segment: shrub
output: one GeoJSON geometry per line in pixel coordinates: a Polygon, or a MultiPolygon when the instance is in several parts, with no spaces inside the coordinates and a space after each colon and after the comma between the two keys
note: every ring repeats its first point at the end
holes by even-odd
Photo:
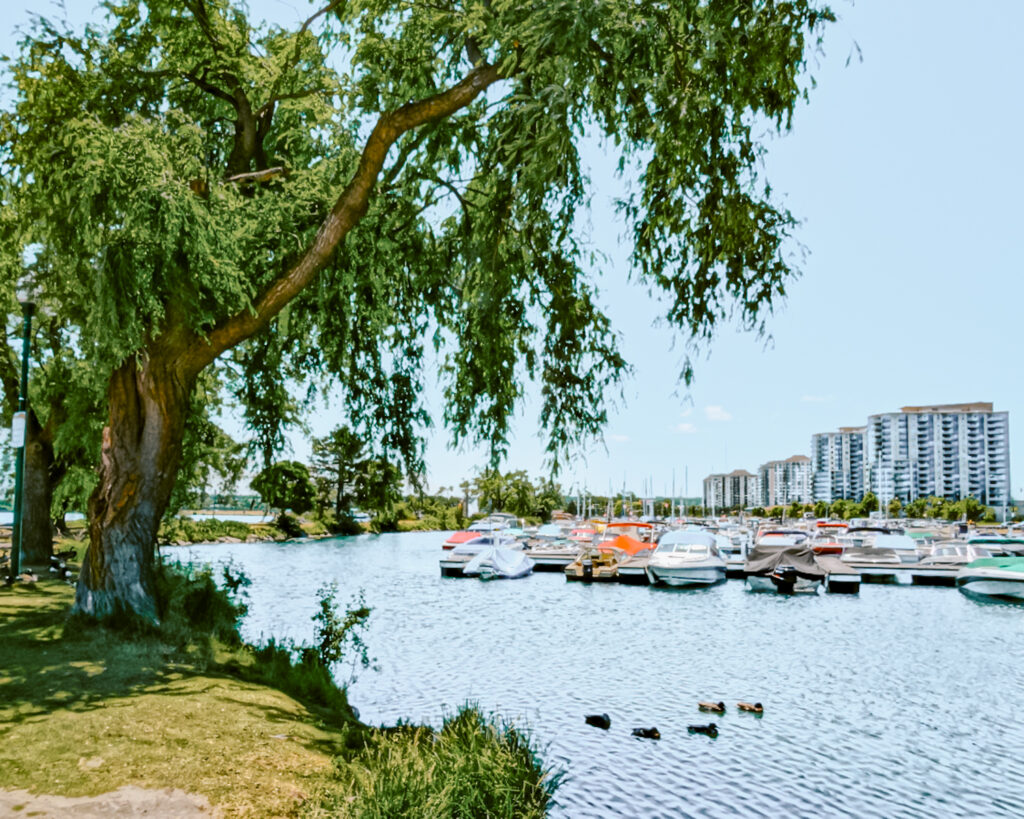
{"type": "Polygon", "coordinates": [[[387,817],[544,817],[563,774],[546,771],[527,736],[511,724],[483,714],[477,706],[466,706],[444,719],[440,732],[424,727],[402,726],[362,735],[362,746],[335,759],[335,787],[321,794],[314,814],[365,819],[383,819],[387,817]]]}

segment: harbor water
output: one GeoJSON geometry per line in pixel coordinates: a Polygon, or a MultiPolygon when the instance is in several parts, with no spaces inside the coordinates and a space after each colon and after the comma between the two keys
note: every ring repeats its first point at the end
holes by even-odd
{"type": "Polygon", "coordinates": [[[746,592],[740,580],[697,591],[566,582],[559,572],[493,582],[439,577],[442,533],[415,533],[276,544],[220,544],[164,549],[167,558],[220,565],[230,560],[252,580],[244,637],[311,640],[318,588],[336,581],[342,605],[362,589],[372,612],[364,638],[379,669],[361,671],[348,693],[366,723],[391,724],[400,719],[439,725],[443,715],[468,701],[528,729],[547,764],[567,771],[552,815],[561,817],[798,816],[1024,816],[1024,621],[1024,606],[973,601],[951,588],[866,585],[857,596],[826,595],[790,597],[746,592]],[[688,734],[687,725],[716,721],[718,738],[688,734]],[[725,701],[725,715],[699,713],[698,700],[725,701]],[[588,713],[607,713],[612,719],[607,731],[583,723],[588,713]],[[660,741],[631,737],[632,728],[657,726],[660,741]],[[737,711],[740,700],[764,703],[763,716],[737,711]]]}

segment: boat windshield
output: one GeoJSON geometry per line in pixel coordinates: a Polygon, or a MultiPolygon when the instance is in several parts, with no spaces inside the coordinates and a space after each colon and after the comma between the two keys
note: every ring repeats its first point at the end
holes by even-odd
{"type": "Polygon", "coordinates": [[[656,548],[655,552],[659,554],[674,554],[678,555],[683,554],[691,556],[709,556],[710,550],[708,546],[701,544],[673,543],[665,543],[660,545],[656,548]]]}

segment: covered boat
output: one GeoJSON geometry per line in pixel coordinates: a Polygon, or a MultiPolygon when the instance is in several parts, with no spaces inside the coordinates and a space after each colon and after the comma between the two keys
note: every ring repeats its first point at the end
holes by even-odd
{"type": "Polygon", "coordinates": [[[1014,601],[1024,601],[1024,557],[996,557],[984,558],[973,561],[959,571],[956,578],[957,587],[963,592],[981,597],[1014,601]]]}
{"type": "Polygon", "coordinates": [[[484,580],[495,579],[513,579],[523,577],[531,573],[534,567],[534,563],[523,551],[497,546],[491,546],[481,551],[466,564],[462,570],[463,576],[477,576],[484,580]]]}
{"type": "Polygon", "coordinates": [[[787,594],[800,593],[816,593],[827,573],[817,563],[812,549],[807,546],[792,546],[780,548],[756,546],[751,552],[745,564],[748,586],[755,591],[774,591],[787,594]]]}
{"type": "Polygon", "coordinates": [[[726,564],[717,550],[715,536],[703,530],[675,530],[663,535],[658,545],[649,558],[646,571],[651,584],[663,584],[673,586],[708,586],[724,581],[726,576],[726,564]]]}
{"type": "Polygon", "coordinates": [[[523,546],[517,539],[499,534],[491,534],[477,537],[460,544],[443,554],[439,562],[442,577],[462,577],[464,569],[473,558],[485,550],[495,547],[521,551],[523,546]]]}

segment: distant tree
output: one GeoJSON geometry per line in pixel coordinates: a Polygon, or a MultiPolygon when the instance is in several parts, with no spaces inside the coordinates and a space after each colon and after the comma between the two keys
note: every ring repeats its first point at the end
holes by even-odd
{"type": "Polygon", "coordinates": [[[927,500],[924,498],[917,498],[910,501],[906,506],[906,513],[909,518],[925,518],[928,507],[927,500]]]}
{"type": "Polygon", "coordinates": [[[479,501],[480,511],[502,511],[506,506],[507,483],[504,475],[496,467],[483,470],[473,481],[472,488],[479,501]]]}
{"type": "Polygon", "coordinates": [[[834,518],[841,519],[849,518],[848,511],[851,505],[851,502],[845,499],[838,499],[833,501],[829,508],[829,515],[834,518]]]}
{"type": "Polygon", "coordinates": [[[552,513],[566,505],[564,495],[559,484],[551,480],[540,479],[537,483],[535,489],[533,515],[544,520],[549,520],[552,513]]]}
{"type": "Polygon", "coordinates": [[[815,502],[813,509],[813,514],[818,518],[824,518],[828,516],[829,508],[828,503],[823,500],[819,500],[815,502]]]}
{"type": "Polygon", "coordinates": [[[863,509],[866,514],[876,511],[880,508],[880,503],[878,497],[873,492],[868,491],[863,497],[860,503],[863,509]]]}
{"type": "Polygon", "coordinates": [[[252,480],[251,487],[269,507],[283,511],[288,509],[297,514],[301,514],[313,508],[315,497],[315,491],[306,465],[296,461],[282,461],[265,468],[252,480]]]}
{"type": "Polygon", "coordinates": [[[356,480],[355,496],[362,509],[375,515],[371,525],[377,531],[393,530],[397,525],[397,518],[394,513],[396,505],[402,500],[402,474],[398,467],[384,459],[370,459],[363,462],[356,480]]]}
{"type": "Polygon", "coordinates": [[[902,504],[900,498],[894,496],[889,503],[887,507],[887,512],[889,518],[898,518],[902,509],[902,504]]]}
{"type": "Polygon", "coordinates": [[[519,517],[525,517],[534,515],[535,497],[534,487],[526,471],[522,470],[507,473],[504,477],[505,493],[505,505],[502,511],[509,511],[519,517]]]}
{"type": "Polygon", "coordinates": [[[355,496],[358,475],[365,470],[363,441],[345,425],[337,427],[324,437],[312,439],[312,453],[311,466],[319,486],[318,496],[332,502],[336,520],[349,516],[355,496]]]}
{"type": "Polygon", "coordinates": [[[766,508],[760,507],[754,507],[750,512],[751,516],[762,517],[762,518],[767,516],[766,508]]]}
{"type": "Polygon", "coordinates": [[[804,512],[804,508],[802,504],[798,502],[793,502],[790,506],[787,513],[790,517],[795,518],[800,518],[804,512]]]}

